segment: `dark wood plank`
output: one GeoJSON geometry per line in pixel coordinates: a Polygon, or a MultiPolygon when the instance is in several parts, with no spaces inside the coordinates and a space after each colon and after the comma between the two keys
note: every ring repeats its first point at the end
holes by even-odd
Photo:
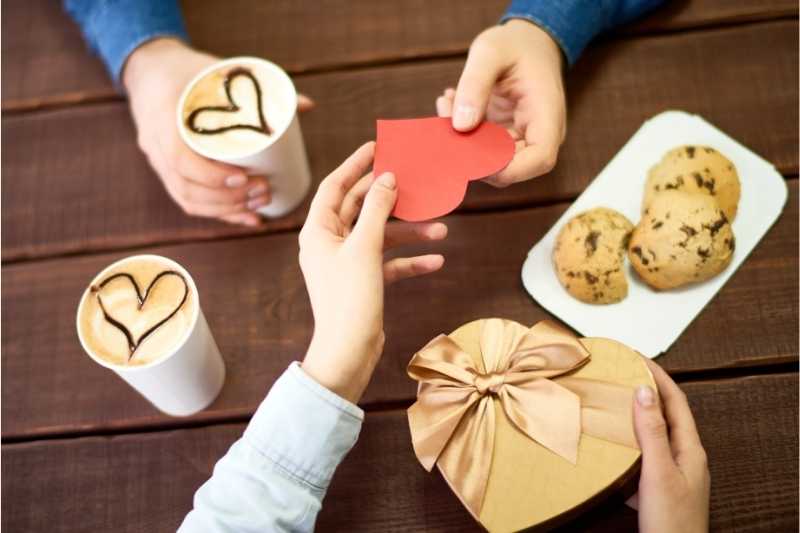
{"type": "MultiPolygon", "coordinates": [[[[116,254],[13,265],[2,269],[2,432],[5,437],[185,423],[163,417],[111,373],[95,364],[84,354],[76,338],[74,315],[81,291],[98,270],[123,255],[116,254]]],[[[297,260],[296,234],[174,246],[149,250],[179,260],[196,278],[204,311],[228,365],[227,383],[216,403],[193,419],[211,421],[250,414],[263,396],[265,385],[275,379],[292,360],[302,358],[312,330],[312,317],[297,260]]],[[[386,351],[364,403],[403,401],[414,397],[415,385],[406,378],[405,367],[412,354],[438,333],[446,333],[473,319],[497,315],[530,324],[550,316],[529,297],[520,283],[520,268],[529,248],[544,234],[567,206],[561,205],[503,213],[449,216],[450,236],[441,248],[448,261],[441,273],[390,288],[386,296],[386,351]]],[[[798,360],[798,183],[790,180],[791,198],[781,219],[724,288],[660,361],[672,373],[784,363],[798,360]]]]}
{"type": "MultiPolygon", "coordinates": [[[[105,438],[97,437],[8,445],[2,447],[2,481],[5,497],[1,525],[15,531],[173,531],[191,507],[192,494],[210,474],[214,463],[241,434],[243,424],[105,438]]],[[[711,530],[751,532],[789,531],[796,527],[798,516],[798,386],[797,373],[730,380],[684,384],[709,458],[712,482],[711,530]]],[[[342,464],[333,481],[318,521],[319,531],[480,531],[438,474],[427,474],[418,464],[412,452],[404,410],[368,414],[358,444],[342,464]]],[[[636,514],[619,502],[612,501],[566,527],[564,531],[628,531],[635,527],[636,514]]]]}
{"type": "MultiPolygon", "coordinates": [[[[471,210],[575,198],[646,119],[668,108],[685,109],[703,116],[774,163],[783,173],[798,173],[798,128],[792,119],[798,112],[797,22],[785,21],[713,31],[613,42],[597,46],[572,72],[568,83],[570,104],[569,134],[556,171],[545,177],[501,190],[482,184],[472,185],[463,209],[471,210]]],[[[4,118],[2,126],[3,160],[2,236],[4,261],[10,260],[240,234],[249,230],[186,217],[172,204],[136,147],[135,134],[122,102],[4,118]]],[[[359,144],[374,137],[374,119],[432,114],[434,98],[443,87],[458,80],[461,59],[303,76],[298,79],[300,89],[318,98],[320,107],[302,118],[314,175],[321,178],[338,165],[359,144]]],[[[270,223],[270,230],[298,227],[303,219],[302,209],[290,217],[270,223]]]]}
{"type": "MultiPolygon", "coordinates": [[[[378,5],[368,0],[339,0],[314,4],[313,9],[289,0],[266,3],[246,0],[227,1],[223,12],[215,0],[184,2],[184,13],[191,37],[196,46],[224,56],[249,54],[270,58],[292,72],[326,69],[344,65],[364,64],[423,56],[432,56],[464,52],[478,31],[497,22],[508,0],[449,0],[430,3],[423,0],[407,0],[378,5]]],[[[57,103],[71,103],[112,97],[115,93],[99,61],[88,52],[78,30],[56,1],[35,0],[26,2],[5,2],[2,7],[3,109],[29,109],[57,103]]],[[[763,20],[797,13],[797,5],[789,0],[749,0],[733,3],[722,0],[675,1],[626,31],[636,33],[688,28],[747,20],[763,20]]]]}

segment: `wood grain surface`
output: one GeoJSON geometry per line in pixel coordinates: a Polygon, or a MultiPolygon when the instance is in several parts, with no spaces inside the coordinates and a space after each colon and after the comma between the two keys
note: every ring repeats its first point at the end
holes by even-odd
{"type": "MultiPolygon", "coordinates": [[[[234,424],[158,433],[45,441],[2,446],[3,528],[12,531],[174,531],[190,508],[193,493],[208,477],[215,462],[240,435],[244,425],[234,424]]],[[[712,481],[711,526],[712,531],[763,532],[791,531],[797,526],[798,472],[798,381],[795,373],[739,379],[684,384],[709,460],[712,481]]],[[[318,531],[480,531],[438,473],[426,474],[413,455],[404,410],[368,414],[359,441],[337,471],[319,517],[318,531]]],[[[615,498],[563,529],[567,531],[627,531],[635,528],[636,514],[615,498]]]]}
{"type": "MultiPolygon", "coordinates": [[[[292,73],[398,60],[423,56],[427,57],[464,52],[475,35],[498,20],[508,2],[504,0],[442,0],[435,2],[413,0],[376,4],[369,0],[331,0],[317,3],[312,11],[291,0],[280,0],[267,3],[254,0],[237,0],[220,3],[214,0],[183,1],[183,12],[192,42],[197,47],[221,55],[255,55],[270,58],[292,73]]],[[[2,110],[19,110],[57,104],[61,105],[116,97],[99,59],[91,54],[77,27],[64,11],[61,3],[49,0],[5,1],[2,6],[2,110]]],[[[671,2],[648,17],[623,31],[637,33],[693,28],[724,23],[770,19],[798,13],[793,0],[681,0],[671,2]]]]}
{"type": "MultiPolygon", "coordinates": [[[[183,423],[160,415],[114,374],[98,366],[82,352],[75,330],[75,311],[84,286],[106,265],[130,253],[53,260],[3,267],[2,285],[2,433],[4,437],[78,432],[183,423]],[[64,402],[64,391],[69,391],[69,402],[64,402]]],[[[291,361],[303,357],[312,329],[312,316],[297,261],[296,234],[279,235],[148,249],[181,262],[196,280],[202,307],[227,364],[227,382],[215,404],[192,420],[219,420],[251,413],[263,397],[266,384],[272,382],[291,361]]],[[[391,287],[386,294],[386,351],[363,401],[367,403],[403,401],[414,397],[415,385],[406,378],[405,368],[412,354],[439,333],[446,333],[473,319],[496,316],[528,324],[550,317],[523,289],[519,271],[529,248],[538,241],[568,206],[562,203],[549,207],[447,217],[450,234],[441,247],[447,262],[442,272],[391,287]]],[[[790,199],[782,216],[727,284],[659,361],[673,373],[765,365],[798,361],[798,318],[798,183],[790,180],[790,199]]]]}
{"type": "MultiPolygon", "coordinates": [[[[603,43],[591,49],[569,76],[569,132],[556,170],[547,176],[501,190],[479,183],[470,187],[463,209],[472,210],[547,203],[576,197],[646,119],[670,108],[696,112],[773,163],[783,173],[792,175],[798,172],[798,97],[797,74],[798,22],[780,21],[731,28],[603,43]],[[740,61],[745,52],[750,60],[740,61]]],[[[251,231],[228,225],[187,217],[172,203],[136,146],[135,135],[124,103],[117,102],[5,117],[2,126],[2,253],[3,261],[237,235],[251,231]]],[[[317,98],[319,107],[301,118],[314,175],[320,180],[360,144],[374,137],[374,119],[431,115],[435,97],[445,86],[456,83],[463,60],[453,59],[302,76],[297,79],[299,89],[317,98]]],[[[269,232],[299,227],[305,215],[302,209],[288,217],[269,223],[269,232]]]]}

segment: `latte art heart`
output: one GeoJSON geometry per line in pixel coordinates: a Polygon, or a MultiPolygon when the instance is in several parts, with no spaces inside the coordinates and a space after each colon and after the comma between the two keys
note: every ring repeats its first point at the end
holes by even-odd
{"type": "Polygon", "coordinates": [[[137,349],[144,341],[176,315],[186,302],[189,294],[189,287],[183,275],[173,270],[166,270],[157,274],[152,280],[143,293],[134,276],[127,272],[120,272],[107,277],[97,285],[90,287],[91,292],[95,295],[101,311],[106,322],[121,332],[126,338],[129,350],[128,361],[133,358],[137,349]],[[109,284],[116,280],[127,280],[134,290],[137,310],[141,312],[143,308],[155,287],[168,276],[178,277],[184,287],[178,303],[164,315],[156,317],[156,321],[136,338],[130,327],[121,320],[110,313],[103,301],[102,292],[109,284]]]}
{"type": "Polygon", "coordinates": [[[238,67],[229,71],[225,77],[223,83],[224,91],[228,101],[228,105],[199,107],[190,112],[186,120],[186,127],[191,131],[200,135],[212,135],[219,134],[234,130],[249,130],[268,135],[272,135],[272,130],[266,120],[263,109],[262,89],[258,80],[249,69],[238,67]],[[206,113],[220,113],[235,114],[242,110],[241,106],[234,100],[231,87],[234,80],[240,77],[247,78],[252,82],[256,98],[255,107],[258,117],[258,124],[233,123],[217,127],[202,127],[197,124],[199,117],[206,113]]]}

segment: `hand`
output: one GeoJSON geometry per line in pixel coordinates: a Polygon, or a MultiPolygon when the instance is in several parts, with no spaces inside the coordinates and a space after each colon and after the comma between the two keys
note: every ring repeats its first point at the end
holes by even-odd
{"type": "Polygon", "coordinates": [[[447,228],[443,223],[400,223],[386,226],[397,197],[396,183],[393,174],[386,173],[375,179],[367,172],[374,155],[374,141],[360,148],[322,182],[312,202],[306,222],[300,233],[300,264],[307,286],[315,323],[313,337],[302,366],[309,375],[325,387],[353,403],[357,403],[366,387],[383,350],[384,338],[383,325],[384,285],[402,279],[434,272],[442,267],[444,259],[440,254],[397,258],[384,262],[384,250],[395,246],[446,238],[447,228]]]}
{"type": "MultiPolygon", "coordinates": [[[[138,144],[174,201],[189,215],[218,218],[231,223],[257,226],[261,224],[261,217],[254,211],[270,202],[268,176],[249,176],[239,167],[212,161],[195,153],[182,141],[176,123],[176,110],[181,93],[185,87],[198,72],[217,61],[216,57],[194,50],[177,39],[159,38],[145,44],[136,49],[127,60],[123,73],[123,81],[129,96],[131,111],[138,130],[138,144]]],[[[303,110],[313,106],[313,102],[301,94],[298,109],[303,110]]]]}
{"type": "Polygon", "coordinates": [[[453,127],[459,131],[470,131],[486,119],[506,127],[516,142],[516,153],[509,165],[499,173],[485,180],[495,186],[502,187],[547,173],[555,166],[560,146],[566,134],[566,106],[562,75],[562,54],[558,45],[545,31],[525,20],[513,19],[504,24],[487,29],[474,40],[456,90],[448,89],[436,101],[438,116],[452,117],[453,127]]]}
{"type": "Polygon", "coordinates": [[[708,532],[710,480],[706,454],[701,443],[685,394],[656,363],[646,360],[654,376],[661,398],[666,421],[654,391],[648,386],[639,387],[634,404],[634,421],[637,438],[642,451],[642,467],[638,493],[629,500],[627,504],[639,512],[639,528],[640,532],[679,533],[708,532]]]}

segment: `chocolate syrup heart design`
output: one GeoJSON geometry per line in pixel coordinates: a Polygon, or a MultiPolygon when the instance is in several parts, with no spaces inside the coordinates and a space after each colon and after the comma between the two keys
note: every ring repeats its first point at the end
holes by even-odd
{"type": "Polygon", "coordinates": [[[245,68],[239,67],[228,72],[224,80],[224,88],[229,104],[226,106],[208,106],[197,108],[190,113],[186,120],[186,125],[192,132],[203,135],[210,135],[222,133],[232,130],[239,129],[247,129],[268,135],[272,134],[272,130],[268,124],[264,116],[262,104],[262,93],[260,85],[251,71],[245,68]],[[255,89],[257,100],[257,107],[259,118],[259,125],[245,124],[234,124],[217,128],[203,128],[195,125],[195,121],[200,114],[207,111],[234,113],[239,111],[241,107],[235,103],[231,94],[231,84],[234,79],[241,76],[249,78],[253,84],[255,89]]]}
{"type": "Polygon", "coordinates": [[[130,352],[128,359],[129,362],[134,355],[135,351],[142,342],[144,340],[175,315],[187,300],[189,290],[184,276],[176,271],[169,270],[161,272],[155,276],[146,289],[143,296],[141,290],[138,284],[131,274],[124,272],[115,274],[102,281],[99,285],[91,287],[91,291],[97,295],[97,299],[106,321],[119,330],[126,336],[130,352]],[[170,275],[178,277],[182,282],[184,286],[184,293],[180,303],[168,315],[146,331],[136,339],[128,328],[119,321],[114,318],[106,311],[99,293],[107,284],[116,279],[121,278],[127,279],[132,285],[136,293],[138,303],[137,308],[141,310],[155,284],[163,278],[170,275]]]}

